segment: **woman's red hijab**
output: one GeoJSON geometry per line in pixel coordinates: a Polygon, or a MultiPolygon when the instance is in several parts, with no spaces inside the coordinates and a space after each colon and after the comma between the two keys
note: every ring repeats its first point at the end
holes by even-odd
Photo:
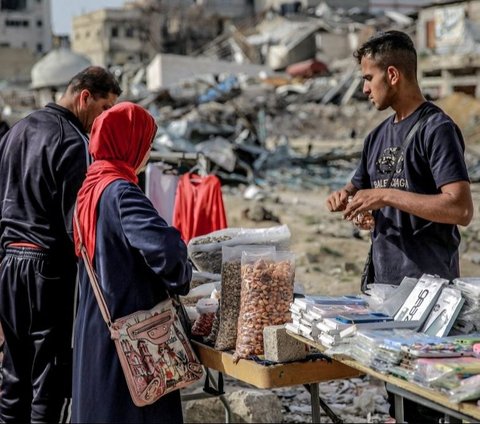
{"type": "MultiPolygon", "coordinates": [[[[112,182],[118,179],[122,179],[137,184],[138,180],[136,170],[141,164],[150,147],[157,128],[153,117],[143,108],[133,103],[123,102],[100,114],[95,120],[92,128],[89,149],[94,161],[87,170],[86,178],[77,196],[77,211],[83,243],[86,248],[88,256],[92,262],[95,250],[97,211],[97,206],[104,189],[112,182]]],[[[77,256],[81,256],[78,232],[74,221],[74,235],[75,247],[77,256]]]]}

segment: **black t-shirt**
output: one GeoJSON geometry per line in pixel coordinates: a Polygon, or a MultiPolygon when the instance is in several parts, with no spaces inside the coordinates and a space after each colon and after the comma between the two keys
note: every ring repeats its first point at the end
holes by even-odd
{"type": "MultiPolygon", "coordinates": [[[[361,161],[352,179],[352,183],[357,189],[379,188],[386,187],[396,155],[409,131],[422,114],[432,108],[436,111],[415,134],[398,165],[391,183],[392,188],[423,194],[439,194],[443,185],[458,181],[469,181],[464,156],[464,142],[460,130],[448,116],[432,103],[425,102],[410,116],[398,123],[394,123],[394,116],[389,117],[368,135],[365,141],[361,161]]],[[[418,278],[424,273],[435,274],[448,279],[459,277],[458,247],[460,242],[460,236],[457,226],[431,222],[391,207],[385,207],[374,212],[376,225],[372,235],[373,247],[372,253],[375,270],[375,283],[390,284],[399,284],[405,276],[418,278]]]]}
{"type": "Polygon", "coordinates": [[[52,252],[60,252],[63,258],[75,259],[73,247],[72,230],[73,209],[78,191],[85,177],[88,158],[88,140],[81,123],[71,111],[52,103],[16,123],[0,142],[0,256],[9,242],[24,241],[35,243],[52,252]]]}

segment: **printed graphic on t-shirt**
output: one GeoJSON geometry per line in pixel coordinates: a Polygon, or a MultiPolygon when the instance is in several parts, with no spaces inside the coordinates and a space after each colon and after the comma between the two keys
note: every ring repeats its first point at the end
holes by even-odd
{"type": "Polygon", "coordinates": [[[385,178],[376,178],[373,182],[373,188],[383,188],[387,187],[388,181],[392,172],[394,167],[396,166],[395,172],[391,182],[390,187],[408,189],[408,183],[405,177],[400,176],[404,168],[403,154],[397,161],[397,156],[399,153],[400,147],[389,147],[384,149],[380,156],[375,163],[376,167],[377,175],[385,178]]]}

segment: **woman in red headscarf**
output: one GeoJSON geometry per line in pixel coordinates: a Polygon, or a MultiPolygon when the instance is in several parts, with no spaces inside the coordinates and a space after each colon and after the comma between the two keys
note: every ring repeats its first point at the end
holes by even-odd
{"type": "MultiPolygon", "coordinates": [[[[175,228],[167,225],[138,186],[138,174],[147,161],[156,129],[155,121],[147,111],[134,103],[123,102],[102,113],[93,124],[89,149],[94,161],[78,194],[77,207],[81,237],[98,276],[104,298],[113,320],[137,311],[149,309],[167,297],[167,293],[187,294],[191,277],[191,267],[187,260],[186,246],[175,228]]],[[[179,391],[165,395],[154,404],[139,408],[132,402],[114,346],[93,292],[84,264],[80,261],[79,269],[80,287],[79,306],[75,324],[72,423],[87,422],[183,422],[179,391]]],[[[75,227],[74,237],[78,257],[79,236],[75,227]]]]}

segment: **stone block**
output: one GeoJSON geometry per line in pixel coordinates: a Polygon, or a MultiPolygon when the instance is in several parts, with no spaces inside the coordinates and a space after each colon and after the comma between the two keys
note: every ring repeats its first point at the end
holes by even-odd
{"type": "MultiPolygon", "coordinates": [[[[275,394],[270,392],[257,390],[245,390],[234,391],[223,396],[231,409],[233,423],[281,423],[283,420],[283,408],[280,400],[275,394]]],[[[198,423],[218,423],[225,422],[225,411],[219,398],[210,398],[208,399],[196,400],[188,401],[184,406],[184,422],[189,424],[198,423]]]]}
{"type": "Polygon", "coordinates": [[[284,325],[278,325],[274,326],[268,326],[264,328],[264,355],[266,360],[276,362],[288,362],[305,359],[307,353],[307,349],[305,344],[289,335],[286,330],[284,325]]]}

